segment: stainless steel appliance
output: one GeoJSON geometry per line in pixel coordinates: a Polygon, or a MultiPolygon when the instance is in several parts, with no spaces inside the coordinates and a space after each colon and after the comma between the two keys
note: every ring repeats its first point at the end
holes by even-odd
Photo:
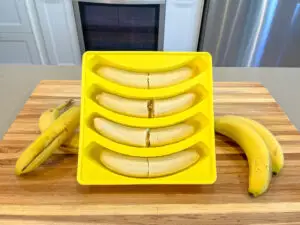
{"type": "Polygon", "coordinates": [[[82,53],[87,50],[144,50],[191,51],[197,51],[198,40],[204,0],[109,0],[72,0],[80,48],[82,53]]]}
{"type": "Polygon", "coordinates": [[[300,0],[206,0],[203,14],[204,16],[202,23],[199,40],[198,50],[211,52],[215,66],[275,66],[300,67],[300,0]]]}

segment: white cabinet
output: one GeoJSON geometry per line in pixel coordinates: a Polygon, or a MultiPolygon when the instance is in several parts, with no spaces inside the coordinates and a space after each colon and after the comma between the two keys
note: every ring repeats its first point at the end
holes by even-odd
{"type": "Polygon", "coordinates": [[[0,64],[41,64],[41,60],[38,49],[36,44],[35,37],[32,31],[29,15],[27,9],[25,0],[0,0],[0,64]]]}
{"type": "Polygon", "coordinates": [[[0,63],[11,64],[40,64],[41,62],[33,35],[29,33],[0,33],[0,63]]]}
{"type": "Polygon", "coordinates": [[[75,65],[81,63],[81,57],[78,40],[75,21],[73,11],[72,0],[35,0],[35,4],[43,38],[50,63],[56,65],[75,65]]]}
{"type": "Polygon", "coordinates": [[[81,55],[73,9],[72,0],[0,0],[0,63],[35,64],[70,65],[77,65],[81,64],[81,55]]]}
{"type": "Polygon", "coordinates": [[[27,12],[26,6],[24,0],[1,0],[0,3],[0,32],[31,32],[31,28],[29,18],[27,12]]]}

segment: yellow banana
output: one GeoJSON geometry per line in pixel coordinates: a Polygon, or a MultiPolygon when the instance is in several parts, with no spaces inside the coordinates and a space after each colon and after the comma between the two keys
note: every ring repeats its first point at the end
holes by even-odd
{"type": "Polygon", "coordinates": [[[39,119],[39,121],[38,125],[41,132],[44,132],[62,113],[73,105],[73,100],[71,99],[64,103],[54,108],[51,108],[42,113],[39,119]]]}
{"type": "MultiPolygon", "coordinates": [[[[42,113],[39,119],[39,121],[38,125],[41,132],[44,132],[60,115],[74,104],[74,101],[71,99],[66,102],[54,108],[51,108],[42,113]]],[[[73,136],[72,136],[57,149],[54,153],[59,154],[76,154],[78,153],[79,141],[79,133],[75,132],[73,136]]]]}
{"type": "Polygon", "coordinates": [[[15,171],[17,175],[27,173],[35,169],[49,158],[56,149],[61,145],[72,135],[74,131],[79,125],[80,107],[74,106],[69,109],[65,112],[57,119],[26,149],[22,152],[16,163],[15,171]]]}
{"type": "Polygon", "coordinates": [[[216,132],[227,136],[232,139],[239,144],[244,151],[247,157],[249,166],[249,186],[248,191],[251,195],[255,197],[260,195],[267,191],[272,175],[271,177],[272,164],[268,148],[264,141],[261,137],[252,127],[248,126],[233,118],[224,116],[225,117],[217,118],[215,120],[215,128],[216,132]]]}
{"type": "Polygon", "coordinates": [[[76,132],[74,134],[63,143],[55,153],[57,153],[57,151],[60,151],[64,153],[65,154],[70,154],[70,153],[74,154],[78,154],[79,146],[79,134],[80,133],[76,132]]]}
{"type": "Polygon", "coordinates": [[[234,119],[241,122],[241,123],[245,123],[245,125],[251,126],[262,138],[267,146],[271,157],[272,163],[272,171],[274,175],[276,175],[280,172],[284,165],[284,156],[280,145],[276,138],[273,135],[268,129],[258,122],[255,121],[251,119],[239,116],[238,116],[229,115],[225,117],[228,118],[234,119]]]}

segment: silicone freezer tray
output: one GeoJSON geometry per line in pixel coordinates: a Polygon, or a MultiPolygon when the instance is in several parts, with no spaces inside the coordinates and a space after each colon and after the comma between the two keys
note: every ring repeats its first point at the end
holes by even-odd
{"type": "Polygon", "coordinates": [[[83,185],[123,185],[146,184],[213,184],[216,179],[216,168],[214,130],[212,66],[211,57],[208,53],[200,52],[126,52],[86,52],[83,57],[82,74],[80,141],[77,176],[78,182],[83,185]],[[169,175],[152,178],[147,177],[143,178],[132,177],[119,174],[110,170],[101,163],[100,157],[101,151],[111,151],[129,156],[149,158],[167,156],[191,148],[196,149],[201,158],[189,167],[179,172],[169,175]],[[157,147],[139,147],[126,145],[108,138],[97,132],[92,122],[97,116],[125,126],[145,128],[159,128],[171,126],[180,123],[186,123],[194,125],[195,131],[191,136],[177,142],[157,147]],[[152,118],[135,117],[116,112],[101,105],[96,101],[96,96],[103,92],[112,94],[124,98],[150,100],[167,99],[185,93],[194,93],[196,97],[195,104],[183,111],[170,115],[152,118]],[[191,68],[192,76],[188,79],[170,86],[158,88],[138,88],[125,86],[106,79],[95,71],[102,66],[107,66],[126,71],[149,73],[166,72],[185,67],[191,68]]]}

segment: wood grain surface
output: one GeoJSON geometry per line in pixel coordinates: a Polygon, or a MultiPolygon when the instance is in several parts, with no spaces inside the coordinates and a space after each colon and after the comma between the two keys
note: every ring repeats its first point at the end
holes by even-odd
{"type": "Polygon", "coordinates": [[[14,172],[14,166],[17,158],[22,150],[39,135],[37,123],[41,112],[64,101],[69,98],[80,100],[80,81],[42,81],[35,90],[0,143],[0,224],[99,224],[110,225],[133,224],[137,225],[146,224],[182,225],[195,224],[278,224],[300,224],[300,135],[276,102],[265,88],[257,83],[215,83],[214,107],[216,115],[235,114],[249,117],[258,120],[269,128],[276,136],[282,145],[285,155],[286,162],[285,167],[280,175],[272,179],[270,190],[262,196],[254,199],[247,195],[248,179],[248,166],[244,155],[239,147],[227,138],[216,135],[217,168],[218,176],[217,181],[214,185],[202,186],[112,186],[108,187],[94,186],[80,186],[76,180],[76,172],[77,156],[59,155],[54,156],[37,171],[22,177],[15,177],[14,172]]]}

